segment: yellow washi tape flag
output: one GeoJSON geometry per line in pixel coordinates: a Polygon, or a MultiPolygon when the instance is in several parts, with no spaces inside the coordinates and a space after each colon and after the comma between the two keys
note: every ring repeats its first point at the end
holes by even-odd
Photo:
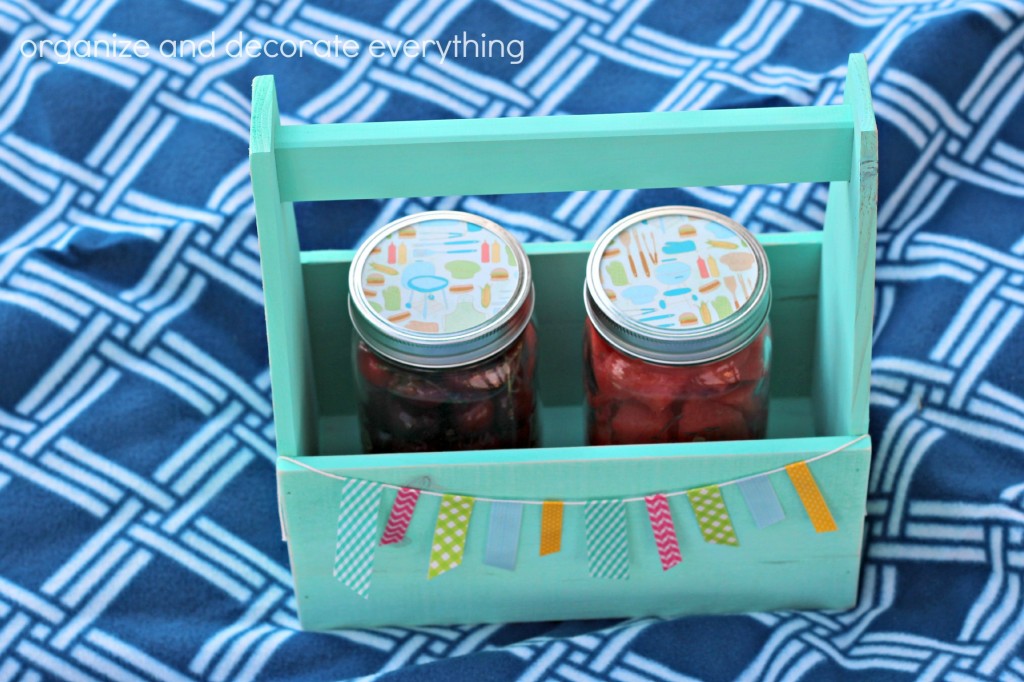
{"type": "Polygon", "coordinates": [[[540,549],[540,556],[559,552],[561,548],[564,504],[559,501],[545,501],[542,506],[540,549]]]}
{"type": "Polygon", "coordinates": [[[807,464],[803,462],[797,462],[787,466],[786,470],[817,533],[837,531],[837,526],[826,502],[807,464]]]}

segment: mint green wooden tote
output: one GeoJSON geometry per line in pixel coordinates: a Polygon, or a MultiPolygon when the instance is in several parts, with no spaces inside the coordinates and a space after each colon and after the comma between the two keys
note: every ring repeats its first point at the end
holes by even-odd
{"type": "MultiPolygon", "coordinates": [[[[542,620],[851,606],[857,595],[870,450],[868,438],[811,466],[839,527],[836,532],[816,534],[784,473],[775,485],[788,519],[765,529],[756,528],[734,485],[723,489],[741,546],[705,545],[683,497],[671,500],[684,562],[663,572],[642,505],[628,513],[630,580],[601,580],[588,577],[582,507],[566,506],[561,552],[539,557],[539,506],[526,507],[515,571],[493,568],[482,563],[487,515],[477,504],[462,566],[430,581],[425,578],[439,499],[422,496],[404,543],[377,548],[370,598],[363,599],[332,576],[341,482],[305,468],[393,484],[496,498],[580,500],[640,495],[732,480],[819,455],[867,433],[876,220],[877,140],[864,57],[853,54],[849,63],[844,104],[833,106],[579,116],[281,126],[273,77],[264,76],[254,81],[250,157],[263,271],[277,449],[279,500],[302,624],[307,628],[542,620]],[[362,456],[351,388],[351,330],[345,303],[350,251],[300,251],[292,203],[299,201],[829,181],[825,231],[763,235],[772,270],[774,353],[768,440],[757,441],[597,447],[583,447],[581,339],[584,311],[581,297],[589,242],[528,244],[536,288],[544,447],[532,450],[362,456]]],[[[386,490],[380,518],[381,531],[394,493],[386,490]]]]}

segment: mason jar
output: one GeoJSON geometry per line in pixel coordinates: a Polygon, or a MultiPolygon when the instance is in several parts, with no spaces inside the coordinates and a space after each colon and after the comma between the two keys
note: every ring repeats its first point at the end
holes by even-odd
{"type": "Polygon", "coordinates": [[[771,302],[770,270],[764,249],[744,227],[720,213],[693,207],[669,206],[640,211],[617,222],[598,239],[588,259],[584,300],[588,316],[584,337],[584,367],[588,442],[593,445],[753,439],[765,437],[772,343],[769,321],[771,302]]]}
{"type": "Polygon", "coordinates": [[[537,339],[532,317],[534,298],[529,261],[517,240],[497,224],[479,216],[450,210],[417,213],[390,223],[371,235],[356,252],[349,274],[349,310],[355,333],[354,372],[363,448],[368,453],[535,447],[539,439],[535,385],[537,339]]]}

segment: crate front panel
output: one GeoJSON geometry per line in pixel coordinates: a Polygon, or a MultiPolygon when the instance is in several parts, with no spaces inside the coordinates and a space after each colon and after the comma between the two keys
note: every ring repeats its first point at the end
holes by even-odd
{"type": "MultiPolygon", "coordinates": [[[[516,569],[510,572],[482,564],[490,504],[481,501],[474,507],[463,565],[430,581],[426,577],[429,547],[440,498],[422,495],[404,544],[377,548],[370,598],[361,599],[332,577],[340,483],[279,459],[278,476],[301,620],[306,628],[517,621],[746,611],[785,608],[843,608],[856,599],[870,449],[866,440],[848,450],[810,465],[838,524],[837,532],[816,534],[784,472],[771,477],[788,519],[763,530],[754,525],[735,485],[722,488],[741,546],[725,547],[704,544],[685,496],[669,498],[684,561],[668,572],[662,571],[643,503],[627,503],[630,573],[629,580],[602,580],[588,577],[582,506],[566,506],[561,553],[539,557],[539,506],[525,508],[516,569]]],[[[850,440],[834,437],[633,447],[627,446],[405,455],[305,457],[302,461],[319,469],[399,485],[425,485],[433,490],[505,498],[581,500],[679,490],[753,474],[823,453],[850,440]]],[[[382,531],[394,492],[385,491],[378,531],[382,531]]]]}
{"type": "MultiPolygon", "coordinates": [[[[585,313],[581,300],[589,243],[527,245],[534,276],[536,296],[536,318],[540,340],[539,393],[542,403],[542,439],[545,446],[583,446],[582,336],[585,313]]],[[[811,406],[811,364],[806,360],[814,355],[821,233],[773,235],[763,239],[771,263],[773,282],[773,364],[769,426],[769,438],[823,435],[815,432],[811,406]]],[[[347,277],[351,251],[305,253],[304,279],[311,336],[316,395],[319,407],[320,453],[361,453],[356,419],[352,372],[352,330],[347,311],[347,277]]]]}

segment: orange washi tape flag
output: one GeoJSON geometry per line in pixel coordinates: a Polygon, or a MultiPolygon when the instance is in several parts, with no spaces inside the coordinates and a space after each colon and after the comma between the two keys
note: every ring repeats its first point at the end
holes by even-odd
{"type": "Polygon", "coordinates": [[[836,531],[837,526],[826,502],[807,464],[803,462],[797,462],[787,466],[786,470],[807,512],[816,532],[820,533],[836,531]]]}
{"type": "Polygon", "coordinates": [[[564,504],[560,501],[545,501],[542,506],[540,549],[540,556],[556,553],[561,549],[564,504]]]}

